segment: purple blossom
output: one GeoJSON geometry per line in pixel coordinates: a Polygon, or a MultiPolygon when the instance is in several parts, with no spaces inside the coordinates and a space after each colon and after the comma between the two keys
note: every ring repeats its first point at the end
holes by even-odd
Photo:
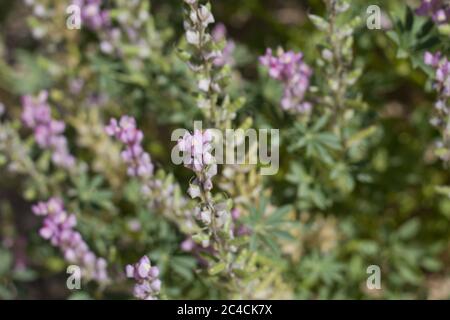
{"type": "Polygon", "coordinates": [[[80,8],[81,12],[81,19],[82,23],[87,25],[87,27],[93,30],[97,30],[101,29],[110,25],[110,16],[109,11],[105,10],[101,8],[102,0],[73,0],[72,3],[80,8]]]}
{"type": "Polygon", "coordinates": [[[126,265],[126,274],[128,278],[134,278],[136,282],[134,289],[134,296],[139,299],[146,300],[156,300],[161,288],[161,282],[158,277],[159,275],[159,269],[155,266],[151,266],[151,261],[147,256],[143,256],[135,265],[126,265]]]}
{"type": "Polygon", "coordinates": [[[421,16],[428,16],[432,17],[433,21],[439,24],[444,24],[450,22],[450,3],[446,0],[422,0],[420,7],[416,9],[416,13],[421,16]]]}
{"type": "Polygon", "coordinates": [[[75,160],[68,150],[67,141],[63,134],[65,127],[65,122],[54,120],[51,115],[51,109],[47,102],[48,96],[47,91],[43,91],[36,97],[29,96],[27,95],[22,97],[22,103],[23,107],[22,116],[22,120],[26,126],[34,131],[34,135],[37,143],[41,148],[52,150],[52,161],[57,165],[66,168],[70,168],[74,166],[75,160]]]}
{"type": "Polygon", "coordinates": [[[187,252],[191,252],[194,248],[196,245],[196,244],[191,237],[188,237],[182,242],[180,246],[181,250],[187,252]]]}
{"type": "MultiPolygon", "coordinates": [[[[227,40],[224,48],[219,56],[213,61],[216,66],[233,65],[234,63],[233,54],[236,47],[235,43],[231,40],[227,40]]],[[[225,25],[219,22],[214,28],[211,33],[212,37],[215,42],[219,42],[225,40],[226,40],[227,32],[225,25]]]]}
{"type": "Polygon", "coordinates": [[[267,49],[266,54],[260,58],[260,63],[267,68],[270,76],[271,77],[283,83],[284,87],[284,91],[281,103],[283,110],[287,110],[302,113],[309,111],[312,107],[311,103],[304,101],[305,94],[309,87],[312,71],[308,65],[303,62],[303,53],[295,53],[292,51],[285,52],[281,50],[278,52],[277,56],[274,56],[271,49],[267,49]]]}
{"type": "Polygon", "coordinates": [[[94,279],[99,282],[107,282],[108,280],[106,259],[101,258],[97,258],[84,241],[80,233],[74,229],[77,223],[75,215],[66,212],[62,200],[58,198],[52,198],[45,202],[39,202],[31,208],[35,215],[44,217],[43,225],[39,231],[40,235],[45,239],[50,241],[53,246],[59,247],[67,261],[74,264],[79,265],[82,269],[83,276],[89,279],[94,279]]]}
{"type": "Polygon", "coordinates": [[[437,52],[433,54],[427,51],[424,56],[424,62],[428,65],[435,69],[435,82],[434,87],[438,92],[441,98],[441,103],[445,104],[445,100],[447,100],[450,96],[450,62],[447,57],[443,57],[441,53],[437,52]]]}
{"type": "Polygon", "coordinates": [[[121,154],[122,158],[128,167],[127,171],[130,176],[139,178],[141,185],[141,195],[149,201],[147,206],[166,211],[171,215],[177,212],[185,212],[186,199],[175,196],[178,185],[161,179],[155,175],[153,175],[154,167],[151,161],[150,155],[144,151],[141,145],[143,138],[143,133],[136,128],[136,122],[132,117],[126,116],[122,116],[121,120],[111,119],[110,124],[104,129],[108,135],[113,136],[125,145],[125,149],[121,154]]]}
{"type": "MultiPolygon", "coordinates": [[[[197,182],[201,183],[203,188],[208,191],[212,189],[212,183],[211,178],[217,174],[217,165],[211,152],[213,148],[212,143],[213,137],[210,130],[204,130],[204,131],[196,129],[193,134],[186,132],[184,136],[178,142],[178,147],[181,152],[183,152],[183,162],[186,167],[192,170],[196,173],[199,180],[197,182]]],[[[200,195],[200,190],[196,189],[199,183],[194,183],[191,187],[189,192],[193,198],[200,195]]]]}
{"type": "Polygon", "coordinates": [[[142,131],[138,130],[136,126],[136,122],[134,118],[127,116],[122,116],[119,122],[115,119],[111,119],[109,126],[106,127],[106,131],[108,135],[113,136],[125,144],[126,148],[121,154],[122,158],[128,166],[128,175],[144,178],[152,177],[153,173],[154,167],[151,161],[150,155],[144,151],[141,145],[143,139],[143,135],[142,131]]]}
{"type": "Polygon", "coordinates": [[[450,161],[450,129],[448,125],[448,121],[450,113],[450,63],[447,57],[443,57],[440,52],[433,54],[427,51],[424,56],[424,62],[435,70],[435,76],[433,86],[437,93],[438,98],[434,105],[435,111],[437,115],[430,120],[430,123],[434,126],[440,129],[442,136],[442,141],[438,142],[439,149],[446,149],[446,152],[440,152],[439,157],[445,161],[450,161]]]}

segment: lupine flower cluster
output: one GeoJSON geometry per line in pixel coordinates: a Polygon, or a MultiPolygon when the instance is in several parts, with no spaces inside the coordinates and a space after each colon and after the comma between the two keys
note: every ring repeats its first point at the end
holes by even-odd
{"type": "MultiPolygon", "coordinates": [[[[448,115],[450,110],[449,109],[448,101],[450,97],[450,61],[439,52],[433,54],[427,51],[424,56],[424,62],[428,65],[435,69],[435,79],[434,88],[438,93],[438,100],[435,105],[436,109],[442,114],[448,115]]],[[[433,121],[439,126],[439,121],[444,121],[441,119],[437,119],[433,121]]]]}
{"type": "MultiPolygon", "coordinates": [[[[207,27],[211,24],[215,22],[214,18],[208,6],[204,5],[199,5],[197,0],[184,0],[189,6],[188,20],[185,20],[184,26],[186,31],[186,41],[197,50],[197,56],[201,59],[200,63],[195,64],[189,61],[188,66],[199,75],[198,87],[200,91],[205,93],[212,92],[220,92],[220,86],[217,81],[211,73],[207,65],[213,64],[216,60],[222,56],[221,52],[213,48],[212,36],[207,31],[207,27]]],[[[209,103],[204,103],[205,108],[209,106],[209,103]]]]}
{"type": "MultiPolygon", "coordinates": [[[[213,147],[213,137],[210,130],[203,130],[196,129],[193,134],[186,132],[184,136],[178,141],[178,149],[183,152],[184,165],[195,173],[197,177],[189,184],[188,194],[193,198],[199,198],[199,203],[194,209],[193,216],[203,225],[207,227],[204,234],[197,234],[198,242],[202,248],[213,254],[222,254],[229,249],[225,240],[217,235],[226,233],[229,240],[234,237],[229,209],[229,205],[226,201],[216,202],[213,198],[211,191],[213,187],[212,179],[217,173],[217,165],[214,156],[212,155],[213,147]]],[[[182,244],[184,250],[189,249],[189,241],[182,244]]]]}
{"type": "Polygon", "coordinates": [[[214,140],[210,130],[204,130],[204,131],[196,129],[193,134],[186,132],[184,136],[178,141],[178,147],[181,152],[183,152],[183,162],[185,166],[195,172],[197,177],[190,189],[190,195],[194,198],[200,195],[200,187],[207,191],[211,190],[213,186],[211,178],[217,174],[217,165],[211,152],[213,148],[212,141],[214,140]]]}
{"type": "Polygon", "coordinates": [[[150,155],[144,151],[141,144],[143,139],[143,135],[142,131],[138,130],[136,126],[136,122],[134,118],[127,116],[122,116],[120,121],[111,118],[109,126],[106,127],[106,131],[108,135],[113,136],[125,144],[126,148],[121,154],[123,160],[128,166],[127,174],[130,176],[145,178],[151,177],[153,174],[154,167],[151,161],[150,155]]]}
{"type": "Polygon", "coordinates": [[[186,34],[186,38],[189,43],[199,48],[200,48],[212,39],[208,33],[204,32],[208,25],[215,22],[214,18],[210,10],[207,6],[203,5],[198,5],[197,0],[185,0],[191,7],[191,11],[189,15],[190,21],[185,23],[186,34]]]}
{"type": "Polygon", "coordinates": [[[133,48],[133,53],[136,48],[136,58],[149,58],[151,51],[151,45],[157,45],[159,42],[157,35],[152,33],[147,24],[149,20],[149,2],[140,0],[126,0],[124,1],[118,1],[116,10],[118,13],[111,20],[111,25],[106,25],[99,35],[101,39],[100,48],[103,53],[108,54],[115,54],[123,57],[126,53],[124,47],[133,48]],[[152,39],[150,44],[149,38],[152,39]]]}
{"type": "Polygon", "coordinates": [[[312,106],[310,102],[304,101],[305,95],[309,87],[312,71],[308,65],[303,60],[303,54],[291,51],[285,52],[283,50],[279,50],[276,56],[274,56],[271,49],[267,49],[266,54],[260,58],[260,63],[268,69],[270,77],[279,81],[284,85],[284,91],[281,103],[283,110],[290,111],[297,113],[304,113],[309,111],[312,106]]]}
{"type": "Polygon", "coordinates": [[[46,91],[42,91],[37,97],[33,97],[27,95],[22,98],[23,111],[22,112],[22,119],[25,125],[34,131],[34,135],[37,143],[42,149],[48,149],[52,151],[52,160],[55,164],[64,168],[72,168],[75,164],[75,160],[68,150],[67,141],[63,133],[65,129],[65,123],[62,121],[54,120],[51,115],[51,109],[47,102],[48,94],[46,91]]]}
{"type": "Polygon", "coordinates": [[[147,256],[143,256],[135,265],[126,265],[126,273],[127,277],[135,279],[136,283],[134,289],[134,294],[136,298],[144,300],[156,300],[161,288],[161,282],[158,277],[159,275],[159,269],[155,266],[151,266],[151,261],[147,256]]]}
{"type": "MultiPolygon", "coordinates": [[[[435,70],[435,75],[433,87],[438,92],[438,98],[435,104],[435,109],[437,113],[437,116],[432,118],[431,121],[432,125],[439,128],[442,132],[443,138],[442,146],[447,150],[450,146],[450,107],[449,103],[450,97],[450,61],[439,52],[434,53],[426,52],[424,56],[424,62],[435,70]]],[[[450,150],[439,154],[441,158],[446,161],[450,160],[450,150]]]]}
{"type": "Polygon", "coordinates": [[[110,25],[110,16],[109,11],[102,8],[102,0],[72,0],[72,4],[77,5],[80,9],[82,26],[84,24],[89,28],[93,30],[97,30],[101,29],[110,25]]]}
{"type": "Polygon", "coordinates": [[[433,21],[438,24],[444,24],[450,22],[450,3],[446,0],[422,0],[420,7],[416,11],[417,14],[423,16],[428,16],[432,17],[433,21]]]}
{"type": "Polygon", "coordinates": [[[33,212],[35,215],[44,217],[43,225],[39,232],[43,238],[50,241],[53,246],[60,248],[65,258],[68,262],[80,266],[83,276],[89,279],[93,279],[101,283],[108,282],[107,267],[106,259],[99,258],[91,251],[79,232],[74,229],[77,223],[76,216],[65,211],[63,201],[58,198],[52,198],[45,202],[40,202],[32,207],[33,212]]]}
{"type": "Polygon", "coordinates": [[[125,145],[125,149],[121,154],[124,161],[127,165],[127,171],[129,176],[135,177],[139,178],[141,185],[141,195],[148,203],[148,207],[157,211],[174,221],[180,228],[184,232],[191,232],[194,227],[194,223],[191,212],[188,205],[188,199],[178,195],[179,186],[173,182],[170,178],[165,178],[157,174],[153,173],[154,169],[150,155],[144,151],[141,145],[144,133],[136,128],[136,123],[135,119],[129,116],[122,116],[120,120],[111,119],[109,124],[105,129],[107,134],[116,138],[125,145]]]}
{"type": "MultiPolygon", "coordinates": [[[[31,9],[32,13],[36,18],[41,19],[48,19],[50,14],[48,8],[43,4],[36,0],[24,0],[24,3],[31,9]]],[[[47,34],[48,30],[43,26],[35,26],[32,30],[32,36],[37,39],[41,39],[42,38],[47,34]]]]}

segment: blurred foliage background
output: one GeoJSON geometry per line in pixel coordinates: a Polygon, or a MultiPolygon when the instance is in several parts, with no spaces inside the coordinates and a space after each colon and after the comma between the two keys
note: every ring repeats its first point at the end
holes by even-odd
{"type": "MultiPolygon", "coordinates": [[[[249,225],[256,223],[268,234],[255,235],[259,250],[271,253],[264,238],[274,230],[258,217],[262,197],[274,208],[290,205],[288,236],[273,232],[277,254],[264,263],[276,269],[281,280],[266,290],[280,293],[260,297],[308,299],[415,299],[419,298],[446,299],[450,298],[450,192],[442,186],[450,184],[448,170],[432,151],[438,133],[429,123],[434,97],[425,67],[420,64],[425,49],[448,49],[444,39],[416,46],[422,39],[410,29],[407,42],[396,43],[386,30],[368,30],[363,23],[355,29],[353,47],[354,65],[362,69],[362,76],[350,90],[362,98],[357,120],[362,138],[342,158],[334,157],[333,146],[326,150],[333,158],[330,163],[323,163],[323,154],[307,154],[304,150],[290,147],[306,135],[315,133],[311,125],[295,126],[296,119],[279,108],[280,87],[265,75],[257,61],[268,47],[302,51],[308,64],[314,68],[313,82],[321,88],[317,65],[324,35],[315,28],[307,14],[325,15],[323,1],[267,0],[213,0],[212,10],[216,20],[226,24],[229,38],[238,43],[234,55],[235,66],[230,91],[232,97],[246,96],[246,103],[238,112],[236,123],[251,117],[254,127],[281,128],[280,170],[276,176],[259,177],[260,192],[256,197],[237,189],[238,173],[231,187],[222,180],[224,191],[248,197],[242,207],[249,225]],[[382,272],[382,290],[367,290],[367,266],[380,265],[382,272]],[[311,167],[322,173],[318,179],[311,167]]],[[[174,175],[184,191],[188,185],[190,173],[170,162],[170,132],[177,127],[192,128],[193,120],[202,117],[191,94],[196,82],[176,52],[183,35],[183,13],[181,0],[152,0],[150,10],[155,30],[150,30],[152,57],[134,64],[133,57],[113,58],[98,52],[98,39],[94,31],[79,32],[61,28],[66,16],[52,17],[47,21],[30,20],[30,8],[20,1],[1,0],[0,5],[0,100],[6,107],[6,117],[20,134],[20,146],[32,161],[29,167],[11,171],[7,162],[21,155],[2,155],[0,174],[0,298],[125,298],[131,284],[119,283],[100,293],[92,284],[73,294],[65,288],[65,263],[57,252],[38,236],[39,221],[30,211],[31,204],[55,194],[63,195],[72,210],[80,213],[80,230],[97,252],[115,262],[116,269],[146,253],[161,267],[166,298],[229,298],[224,290],[214,286],[199,271],[197,258],[179,249],[184,236],[162,217],[150,214],[138,195],[138,185],[127,177],[120,163],[119,148],[101,134],[110,116],[134,115],[146,137],[145,146],[158,166],[174,175]],[[37,94],[42,89],[49,89],[51,100],[69,126],[66,130],[72,151],[89,166],[84,175],[70,176],[51,167],[48,154],[38,152],[26,130],[19,125],[21,94],[37,94]],[[70,82],[81,77],[86,83],[80,95],[69,93],[70,82]],[[32,34],[41,24],[47,28],[47,35],[39,40],[32,34]],[[129,227],[137,220],[140,224],[139,232],[129,227]]],[[[352,1],[348,15],[365,20],[368,5],[379,5],[390,28],[398,21],[405,21],[406,5],[417,6],[417,1],[352,1]]],[[[427,19],[414,16],[414,24],[421,24],[427,19]]],[[[439,31],[434,27],[426,33],[431,37],[439,31]]]]}

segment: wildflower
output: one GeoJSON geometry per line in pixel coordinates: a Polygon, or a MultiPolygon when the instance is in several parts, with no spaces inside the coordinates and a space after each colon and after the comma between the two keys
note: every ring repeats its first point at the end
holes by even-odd
{"type": "Polygon", "coordinates": [[[158,277],[159,275],[159,269],[155,266],[151,266],[151,261],[147,256],[143,256],[135,265],[126,265],[126,274],[128,278],[134,278],[136,282],[134,289],[134,294],[136,298],[144,300],[156,300],[161,288],[161,282],[158,277]]]}
{"type": "Polygon", "coordinates": [[[299,113],[304,113],[309,111],[312,107],[311,103],[304,101],[305,94],[309,87],[310,79],[312,72],[309,66],[304,63],[302,53],[295,53],[292,51],[285,52],[281,50],[278,52],[277,56],[274,56],[271,49],[267,49],[266,54],[260,58],[260,63],[268,69],[270,77],[279,81],[284,84],[284,91],[281,103],[283,110],[291,111],[299,113]]]}
{"type": "MultiPolygon", "coordinates": [[[[214,63],[216,66],[233,65],[234,63],[233,54],[236,46],[233,40],[227,40],[224,48],[220,54],[214,59],[214,63]]],[[[225,40],[226,40],[226,36],[227,32],[225,25],[219,22],[212,31],[212,37],[215,42],[219,42],[225,40]]]]}
{"type": "Polygon", "coordinates": [[[106,131],[108,135],[113,136],[125,144],[126,148],[121,154],[123,160],[128,166],[127,174],[131,176],[144,177],[149,177],[153,175],[154,166],[151,161],[150,155],[144,151],[141,145],[143,138],[143,133],[136,128],[136,122],[134,118],[127,116],[123,116],[119,122],[115,119],[111,119],[109,126],[106,127],[106,131]]]}
{"type": "Polygon", "coordinates": [[[23,108],[22,115],[22,120],[27,127],[33,130],[36,141],[39,146],[44,149],[48,149],[52,151],[52,161],[57,165],[66,168],[70,168],[74,166],[75,160],[68,150],[67,141],[63,134],[65,127],[65,122],[54,120],[51,115],[51,109],[47,102],[48,94],[46,91],[42,91],[37,97],[27,96],[23,96],[22,101],[23,108]]]}
{"type": "Polygon", "coordinates": [[[435,82],[434,86],[439,93],[441,97],[441,101],[440,105],[444,108],[449,107],[443,102],[450,97],[450,61],[439,52],[433,54],[427,51],[424,56],[424,62],[428,65],[435,69],[435,82]]]}
{"type": "Polygon", "coordinates": [[[213,138],[211,132],[208,130],[203,131],[199,130],[195,130],[193,134],[186,132],[184,136],[178,141],[178,146],[180,151],[183,152],[183,162],[186,167],[194,171],[198,177],[194,181],[194,185],[190,187],[189,192],[193,198],[199,196],[200,190],[195,187],[201,184],[204,189],[208,191],[212,189],[212,183],[211,178],[217,174],[217,165],[212,154],[212,142],[213,138]]]}
{"type": "Polygon", "coordinates": [[[421,16],[429,16],[438,24],[444,24],[450,22],[450,3],[445,0],[422,0],[420,7],[416,9],[416,13],[421,16]]]}
{"type": "Polygon", "coordinates": [[[73,0],[73,4],[78,6],[81,10],[81,18],[83,23],[89,28],[93,30],[98,30],[102,28],[108,27],[110,24],[110,20],[109,11],[105,10],[101,8],[102,0],[73,0]]]}
{"type": "Polygon", "coordinates": [[[424,62],[435,70],[435,75],[433,87],[438,93],[438,97],[434,106],[437,115],[430,120],[430,123],[434,126],[440,129],[442,135],[443,141],[441,141],[442,146],[440,149],[443,151],[439,153],[440,158],[447,162],[450,158],[450,128],[447,123],[450,112],[449,104],[450,100],[450,61],[439,52],[433,54],[427,51],[424,56],[424,62]]]}
{"type": "Polygon", "coordinates": [[[198,46],[200,43],[200,36],[199,32],[191,30],[189,30],[186,32],[186,36],[187,42],[193,45],[198,46]]]}
{"type": "Polygon", "coordinates": [[[201,5],[198,10],[197,14],[199,19],[200,20],[203,27],[205,28],[210,24],[214,23],[215,21],[213,16],[208,7],[204,5],[201,5]]]}
{"type": "MultiPolygon", "coordinates": [[[[122,158],[128,167],[127,170],[128,175],[139,179],[141,184],[140,193],[148,202],[148,207],[156,208],[161,212],[171,217],[174,215],[182,214],[190,211],[185,209],[186,199],[176,196],[178,186],[167,179],[162,179],[158,176],[153,174],[154,168],[149,154],[144,151],[141,145],[143,138],[143,132],[137,129],[135,119],[128,116],[122,116],[120,120],[111,119],[110,124],[104,129],[108,135],[113,136],[125,145],[125,149],[121,154],[122,158]]],[[[191,220],[188,215],[185,222],[191,220]]]]}
{"type": "Polygon", "coordinates": [[[77,220],[74,214],[70,214],[65,211],[63,201],[58,198],[52,198],[45,202],[40,202],[33,206],[32,210],[35,215],[44,217],[43,225],[39,231],[42,238],[50,241],[53,246],[60,248],[66,260],[70,263],[79,265],[82,269],[83,274],[86,278],[95,280],[100,282],[104,282],[108,281],[107,269],[107,264],[105,259],[96,257],[82,238],[81,234],[74,229],[77,223],[77,220]]]}

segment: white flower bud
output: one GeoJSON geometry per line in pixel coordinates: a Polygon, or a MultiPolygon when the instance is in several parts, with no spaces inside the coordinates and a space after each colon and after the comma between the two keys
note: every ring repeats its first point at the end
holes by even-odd
{"type": "Polygon", "coordinates": [[[198,88],[201,90],[206,92],[210,90],[209,89],[211,81],[210,79],[201,79],[198,83],[198,88]]]}
{"type": "Polygon", "coordinates": [[[198,15],[201,21],[202,21],[202,25],[205,27],[209,25],[210,23],[214,23],[215,22],[214,18],[209,9],[209,8],[204,5],[200,6],[200,7],[198,11],[198,15]]]}
{"type": "Polygon", "coordinates": [[[193,199],[199,197],[200,197],[201,193],[200,188],[199,186],[194,184],[190,184],[188,191],[188,193],[193,199]]]}

